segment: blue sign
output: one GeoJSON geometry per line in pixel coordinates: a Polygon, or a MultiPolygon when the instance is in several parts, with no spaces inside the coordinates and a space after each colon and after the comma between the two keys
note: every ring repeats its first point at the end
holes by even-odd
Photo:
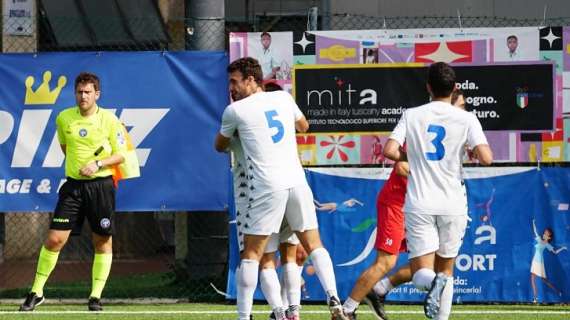
{"type": "MultiPolygon", "coordinates": [[[[523,302],[566,303],[570,301],[570,253],[566,248],[570,245],[570,191],[570,170],[566,168],[466,168],[470,220],[462,247],[456,261],[454,295],[455,301],[474,302],[523,302]]],[[[321,237],[333,260],[339,294],[343,300],[347,297],[361,272],[373,263],[377,253],[373,247],[376,233],[376,196],[388,175],[390,169],[376,168],[338,168],[334,169],[314,169],[306,173],[313,191],[317,209],[321,237]]],[[[304,282],[303,299],[308,300],[326,300],[325,296],[310,261],[306,261],[303,273],[304,282]]],[[[387,299],[394,301],[422,302],[424,294],[411,285],[404,285],[393,290],[387,299]]],[[[235,298],[234,269],[230,269],[228,293],[235,298]]],[[[396,268],[407,263],[407,254],[401,254],[396,268]]],[[[238,254],[232,254],[229,267],[237,266],[238,254]]],[[[235,238],[230,244],[233,252],[237,251],[235,238]]],[[[259,292],[257,298],[264,299],[259,292]]]]}
{"type": "Polygon", "coordinates": [[[213,140],[219,129],[221,115],[228,102],[227,78],[226,67],[229,60],[224,52],[87,52],[80,53],[0,54],[0,171],[0,211],[52,211],[57,200],[57,192],[64,178],[64,157],[56,137],[55,118],[60,111],[75,105],[74,80],[79,73],[85,71],[97,74],[101,80],[101,96],[97,105],[113,110],[129,131],[141,165],[141,177],[119,182],[117,211],[183,210],[188,211],[223,210],[227,205],[228,157],[217,153],[213,147],[213,140]]]}

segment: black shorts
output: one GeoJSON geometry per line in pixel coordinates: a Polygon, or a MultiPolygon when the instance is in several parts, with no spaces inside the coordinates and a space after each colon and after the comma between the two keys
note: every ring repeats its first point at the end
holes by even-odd
{"type": "Polygon", "coordinates": [[[71,230],[77,227],[81,227],[86,216],[89,222],[92,232],[101,235],[112,235],[114,227],[115,197],[115,189],[112,177],[106,177],[89,180],[76,180],[69,177],[59,190],[59,197],[51,224],[49,229],[60,230],[71,230]]]}

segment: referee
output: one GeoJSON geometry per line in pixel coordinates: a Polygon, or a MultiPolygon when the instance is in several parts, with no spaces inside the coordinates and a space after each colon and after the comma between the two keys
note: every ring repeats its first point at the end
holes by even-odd
{"type": "Polygon", "coordinates": [[[59,197],[47,237],[40,251],[35,278],[30,292],[20,307],[19,311],[32,311],[45,300],[43,292],[44,285],[57,262],[59,253],[66,243],[74,226],[81,226],[85,218],[89,221],[95,253],[92,272],[92,289],[88,304],[89,311],[102,311],[100,298],[111,268],[112,258],[112,231],[114,226],[115,188],[112,177],[113,173],[112,167],[123,162],[127,146],[122,125],[113,113],[99,107],[96,102],[100,96],[100,81],[96,75],[84,72],[79,74],[75,81],[76,106],[64,110],[56,117],[57,136],[65,157],[65,172],[67,179],[59,191],[59,197]]]}

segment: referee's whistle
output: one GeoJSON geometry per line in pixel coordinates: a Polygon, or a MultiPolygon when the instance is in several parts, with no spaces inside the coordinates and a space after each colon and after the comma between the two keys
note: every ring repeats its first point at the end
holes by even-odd
{"type": "Polygon", "coordinates": [[[94,152],[94,156],[98,156],[103,150],[104,149],[103,146],[101,146],[94,152]]]}

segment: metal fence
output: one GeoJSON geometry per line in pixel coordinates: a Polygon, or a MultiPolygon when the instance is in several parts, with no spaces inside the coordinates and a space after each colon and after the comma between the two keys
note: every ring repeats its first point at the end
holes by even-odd
{"type": "MultiPolygon", "coordinates": [[[[119,213],[117,217],[117,231],[114,237],[114,260],[110,278],[104,293],[104,298],[158,298],[189,299],[193,301],[208,301],[224,299],[211,288],[211,283],[222,290],[226,284],[228,245],[228,220],[225,212],[149,212],[119,213]]],[[[126,37],[114,37],[113,32],[122,22],[101,20],[102,32],[91,34],[78,33],[78,24],[83,22],[70,18],[48,23],[40,19],[34,20],[31,35],[11,36],[5,34],[2,40],[2,52],[85,51],[121,50],[126,51],[159,50],[192,50],[198,47],[207,49],[204,43],[227,43],[228,32],[269,31],[305,31],[308,23],[305,13],[296,15],[270,16],[258,16],[249,19],[228,17],[224,20],[200,21],[190,19],[169,21],[158,28],[164,31],[164,36],[151,37],[143,42],[128,33],[126,37]],[[65,34],[64,41],[53,34],[56,25],[60,34],[65,34]]],[[[22,298],[30,286],[34,276],[37,256],[49,226],[50,214],[29,212],[21,213],[0,213],[0,298],[22,298]]],[[[522,19],[487,17],[409,17],[389,18],[354,15],[323,15],[318,20],[319,29],[327,30],[495,27],[553,25],[570,25],[570,17],[549,19],[522,19]]],[[[61,298],[86,298],[90,289],[92,250],[90,233],[87,228],[78,236],[72,237],[60,255],[60,260],[45,289],[46,296],[61,298]]],[[[141,23],[134,28],[147,28],[147,21],[141,20],[129,23],[141,23]]]]}

